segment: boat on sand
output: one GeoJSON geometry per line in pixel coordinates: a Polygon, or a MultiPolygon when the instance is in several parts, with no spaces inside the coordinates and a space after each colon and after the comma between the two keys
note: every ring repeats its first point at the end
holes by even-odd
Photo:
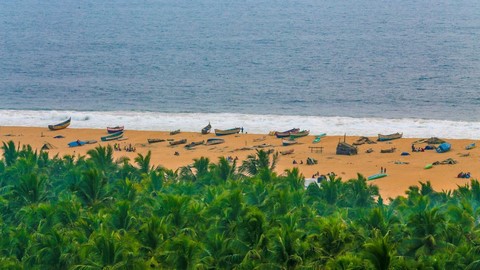
{"type": "Polygon", "coordinates": [[[234,134],[238,134],[240,132],[241,128],[237,127],[238,128],[234,128],[225,130],[215,129],[215,132],[216,136],[221,136],[234,134]]]}
{"type": "Polygon", "coordinates": [[[206,134],[210,133],[211,129],[211,125],[209,121],[208,125],[203,128],[202,128],[201,132],[202,134],[206,134]]]}
{"type": "Polygon", "coordinates": [[[67,128],[70,125],[71,121],[71,117],[66,120],[60,123],[52,125],[48,125],[48,128],[51,130],[59,130],[67,128]]]}
{"type": "Polygon", "coordinates": [[[124,126],[116,126],[114,127],[107,127],[107,132],[110,134],[119,132],[124,130],[124,126]]]}
{"type": "Polygon", "coordinates": [[[216,138],[210,138],[206,141],[205,145],[213,145],[220,144],[225,142],[224,139],[216,138]]]}
{"type": "Polygon", "coordinates": [[[403,134],[404,133],[400,133],[396,132],[398,133],[388,134],[389,135],[378,134],[378,138],[377,141],[387,141],[391,140],[398,139],[402,138],[403,134]]]}
{"type": "Polygon", "coordinates": [[[105,136],[101,137],[101,141],[108,141],[117,140],[123,137],[124,132],[122,131],[118,131],[120,132],[110,134],[110,135],[105,136]]]}

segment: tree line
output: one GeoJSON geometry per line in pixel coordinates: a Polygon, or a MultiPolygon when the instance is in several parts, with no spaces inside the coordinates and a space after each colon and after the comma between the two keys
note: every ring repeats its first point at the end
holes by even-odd
{"type": "Polygon", "coordinates": [[[3,143],[3,158],[0,163],[0,269],[471,269],[480,269],[480,242],[479,222],[480,184],[476,179],[453,191],[435,191],[429,182],[410,187],[403,196],[391,198],[387,205],[374,185],[370,185],[362,175],[346,181],[334,176],[318,185],[314,183],[305,188],[304,178],[296,168],[278,174],[273,171],[279,154],[258,150],[239,165],[222,157],[215,161],[202,157],[175,171],[150,164],[151,153],[139,154],[132,160],[125,158],[114,160],[112,146],[99,146],[88,151],[86,156],[50,156],[46,151],[35,151],[28,145],[19,146],[10,141],[3,143]]]}

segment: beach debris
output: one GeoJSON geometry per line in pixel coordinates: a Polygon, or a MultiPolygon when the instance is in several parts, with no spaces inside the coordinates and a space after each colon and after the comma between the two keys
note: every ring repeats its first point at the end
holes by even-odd
{"type": "Polygon", "coordinates": [[[172,141],[169,142],[170,146],[173,146],[181,144],[184,144],[188,141],[185,139],[180,139],[182,140],[172,141]]]}
{"type": "Polygon", "coordinates": [[[252,146],[255,148],[260,148],[273,147],[273,146],[269,144],[263,143],[263,144],[252,146]]]}
{"type": "Polygon", "coordinates": [[[310,157],[308,157],[306,161],[306,164],[309,165],[314,165],[318,163],[318,162],[317,160],[310,157]]]}
{"type": "Polygon", "coordinates": [[[294,149],[288,149],[290,150],[280,151],[280,154],[285,155],[292,154],[294,151],[294,149]]]}
{"type": "Polygon", "coordinates": [[[466,157],[470,156],[470,153],[459,153],[457,154],[461,157],[466,157]]]}
{"type": "Polygon", "coordinates": [[[264,135],[263,137],[254,139],[253,142],[258,142],[266,140],[266,138],[264,135]]]}
{"type": "Polygon", "coordinates": [[[365,152],[367,153],[371,153],[375,151],[371,148],[367,149],[365,152]]]}
{"type": "Polygon", "coordinates": [[[41,150],[44,150],[55,149],[58,148],[53,145],[49,143],[44,143],[42,147],[41,146],[41,150]]]}
{"type": "Polygon", "coordinates": [[[383,149],[379,152],[384,153],[391,153],[395,152],[396,148],[394,147],[393,147],[389,149],[383,149]]]}
{"type": "Polygon", "coordinates": [[[404,165],[405,164],[409,164],[409,162],[399,161],[395,161],[394,164],[404,165]]]}
{"type": "Polygon", "coordinates": [[[448,165],[446,164],[450,165],[457,164],[457,161],[451,158],[448,158],[442,161],[438,161],[431,163],[434,165],[448,165]]]}
{"type": "Polygon", "coordinates": [[[363,137],[361,137],[354,142],[353,145],[357,145],[370,144],[376,144],[376,142],[371,140],[367,137],[361,136],[363,137]]]}
{"type": "Polygon", "coordinates": [[[171,131],[170,134],[171,135],[175,135],[180,133],[180,129],[176,129],[178,130],[171,131]]]}
{"type": "Polygon", "coordinates": [[[416,144],[419,143],[436,144],[441,144],[445,142],[445,141],[436,137],[430,137],[432,138],[425,139],[421,139],[414,142],[412,143],[416,144]]]}
{"type": "Polygon", "coordinates": [[[164,142],[166,140],[164,139],[153,138],[151,139],[147,139],[148,143],[151,144],[160,142],[164,142]]]}

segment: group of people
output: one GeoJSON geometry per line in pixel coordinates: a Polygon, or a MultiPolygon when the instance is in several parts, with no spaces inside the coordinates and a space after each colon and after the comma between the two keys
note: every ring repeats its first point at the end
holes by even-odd
{"type": "MultiPolygon", "coordinates": [[[[306,164],[309,165],[313,165],[318,163],[319,162],[315,159],[310,157],[308,157],[306,161],[306,164]]],[[[303,160],[299,161],[301,162],[299,163],[295,160],[293,160],[293,164],[304,164],[303,160]]]]}
{"type": "Polygon", "coordinates": [[[412,152],[424,152],[425,150],[425,148],[416,148],[414,144],[412,144],[411,149],[412,147],[412,152]]]}
{"type": "Polygon", "coordinates": [[[337,175],[333,172],[327,173],[326,175],[322,174],[321,174],[317,171],[316,173],[312,175],[312,179],[313,178],[317,179],[317,183],[319,183],[330,178],[330,177],[334,177],[337,175]]]}
{"type": "Polygon", "coordinates": [[[231,163],[235,161],[235,163],[238,159],[237,155],[234,159],[232,156],[227,156],[226,160],[231,163]]]}
{"type": "MultiPolygon", "coordinates": [[[[128,152],[135,152],[136,150],[136,148],[130,144],[127,146],[126,144],[123,149],[124,150],[128,152]]],[[[122,151],[122,148],[120,144],[119,143],[115,143],[114,146],[114,150],[117,151],[122,151]]]]}
{"type": "Polygon", "coordinates": [[[383,167],[381,167],[381,169],[380,173],[383,173],[381,174],[386,173],[387,169],[383,167]]]}

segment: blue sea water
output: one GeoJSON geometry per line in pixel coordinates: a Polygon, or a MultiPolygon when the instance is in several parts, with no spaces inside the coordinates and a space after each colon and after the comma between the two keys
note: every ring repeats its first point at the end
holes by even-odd
{"type": "Polygon", "coordinates": [[[211,120],[213,127],[226,128],[242,125],[253,132],[267,132],[273,129],[298,127],[331,134],[373,135],[377,133],[403,131],[406,136],[480,137],[480,0],[402,1],[330,0],[188,1],[155,0],[77,1],[5,0],[0,2],[0,125],[28,125],[41,126],[73,116],[72,127],[103,127],[116,123],[139,129],[172,129],[197,130],[211,120]]]}

